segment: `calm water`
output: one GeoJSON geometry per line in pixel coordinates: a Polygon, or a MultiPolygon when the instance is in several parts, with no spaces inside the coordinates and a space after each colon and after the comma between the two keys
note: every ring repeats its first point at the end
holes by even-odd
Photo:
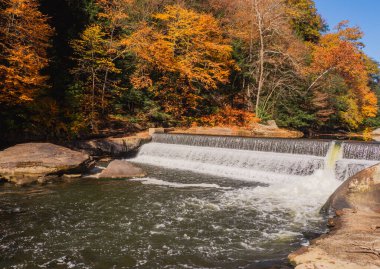
{"type": "Polygon", "coordinates": [[[150,177],[140,181],[126,181],[84,179],[80,181],[22,188],[5,185],[0,186],[0,268],[268,268],[272,262],[285,261],[288,253],[307,241],[304,235],[323,231],[324,221],[317,213],[319,205],[312,205],[307,194],[297,199],[290,189],[261,184],[143,165],[150,177]]]}

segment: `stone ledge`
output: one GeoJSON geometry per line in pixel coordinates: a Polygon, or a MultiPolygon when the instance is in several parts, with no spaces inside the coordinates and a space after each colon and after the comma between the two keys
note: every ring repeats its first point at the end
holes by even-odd
{"type": "Polygon", "coordinates": [[[289,255],[290,262],[298,269],[324,268],[329,269],[376,269],[380,268],[380,164],[364,170],[346,181],[329,199],[324,207],[324,211],[334,211],[336,216],[328,221],[331,228],[329,233],[317,239],[313,240],[311,246],[304,248],[289,255]]]}

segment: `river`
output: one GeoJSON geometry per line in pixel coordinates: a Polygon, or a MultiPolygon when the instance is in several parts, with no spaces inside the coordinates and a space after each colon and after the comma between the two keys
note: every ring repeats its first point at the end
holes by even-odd
{"type": "Polygon", "coordinates": [[[241,141],[229,140],[225,138],[201,138],[177,137],[175,142],[171,137],[160,137],[158,141],[145,145],[137,156],[130,160],[147,171],[148,177],[142,179],[124,180],[101,180],[89,178],[40,186],[18,187],[8,184],[0,186],[0,268],[244,268],[263,269],[275,264],[286,264],[286,257],[292,251],[309,242],[316,235],[326,231],[326,220],[318,211],[329,196],[342,182],[342,177],[347,177],[347,173],[372,165],[375,161],[373,147],[370,154],[352,152],[364,149],[358,144],[337,147],[332,141],[277,140],[241,141]]]}

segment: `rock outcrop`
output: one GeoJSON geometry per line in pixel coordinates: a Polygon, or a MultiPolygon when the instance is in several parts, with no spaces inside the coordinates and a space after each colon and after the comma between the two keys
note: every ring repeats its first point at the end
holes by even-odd
{"type": "Polygon", "coordinates": [[[130,163],[126,161],[120,160],[114,160],[109,164],[107,168],[100,173],[97,177],[100,178],[120,179],[131,178],[144,177],[147,175],[146,174],[141,168],[137,167],[130,163]]]}
{"type": "Polygon", "coordinates": [[[324,211],[335,212],[335,217],[329,220],[329,225],[332,227],[330,233],[319,238],[313,241],[310,247],[304,248],[288,256],[291,263],[297,266],[296,269],[320,268],[349,269],[371,269],[380,268],[380,164],[379,165],[366,169],[349,179],[332,195],[323,208],[324,211]]]}
{"type": "Polygon", "coordinates": [[[0,152],[0,178],[21,185],[37,182],[42,183],[50,179],[65,175],[82,173],[92,165],[92,161],[89,155],[63,147],[48,143],[28,143],[14,146],[0,152]]]}
{"type": "Polygon", "coordinates": [[[194,127],[187,129],[177,129],[169,133],[180,133],[191,134],[206,135],[229,136],[233,136],[256,137],[293,138],[300,138],[304,136],[302,132],[283,129],[279,128],[273,120],[267,125],[259,124],[255,124],[249,128],[242,128],[236,127],[232,128],[228,127],[194,127]]]}
{"type": "Polygon", "coordinates": [[[301,138],[305,135],[303,133],[299,131],[295,131],[281,128],[279,128],[275,122],[276,121],[270,121],[269,120],[268,125],[258,124],[258,123],[253,125],[252,128],[252,132],[254,136],[259,137],[266,137],[285,138],[301,138]]]}
{"type": "Polygon", "coordinates": [[[374,136],[380,136],[380,128],[376,129],[374,131],[373,130],[371,134],[374,136]]]}
{"type": "Polygon", "coordinates": [[[111,137],[107,138],[90,140],[86,141],[77,141],[73,142],[68,145],[70,148],[84,152],[92,156],[97,157],[103,157],[107,156],[112,157],[124,157],[130,154],[135,152],[139,149],[141,145],[150,141],[151,141],[151,136],[146,132],[144,133],[139,133],[135,135],[131,136],[111,137]]]}

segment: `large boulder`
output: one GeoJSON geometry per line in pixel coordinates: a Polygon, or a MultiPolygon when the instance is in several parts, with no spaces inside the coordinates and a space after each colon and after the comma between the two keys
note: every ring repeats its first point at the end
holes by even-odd
{"type": "Polygon", "coordinates": [[[380,165],[376,165],[360,172],[349,179],[342,184],[330,197],[324,206],[323,205],[322,211],[327,212],[334,212],[338,210],[349,209],[354,209],[378,211],[380,212],[380,165]]]}
{"type": "Polygon", "coordinates": [[[42,183],[52,178],[66,174],[75,174],[82,173],[92,165],[92,161],[89,155],[63,147],[48,143],[28,143],[14,146],[0,152],[0,178],[21,185],[37,182],[42,183]]]}
{"type": "Polygon", "coordinates": [[[97,157],[103,157],[107,156],[112,157],[125,157],[131,154],[136,152],[143,144],[151,141],[151,136],[147,133],[138,133],[138,134],[130,136],[113,137],[83,141],[77,141],[73,142],[68,145],[70,148],[84,152],[92,156],[97,157]]]}
{"type": "Polygon", "coordinates": [[[335,213],[335,217],[329,220],[329,224],[331,228],[330,232],[313,241],[311,246],[299,250],[289,255],[289,260],[297,269],[318,268],[355,269],[373,269],[380,268],[380,165],[376,165],[363,171],[352,177],[342,184],[329,199],[323,208],[326,211],[335,213]]]}
{"type": "Polygon", "coordinates": [[[118,179],[131,178],[144,177],[147,175],[146,174],[141,168],[137,167],[130,163],[126,161],[120,160],[115,160],[110,163],[106,169],[102,171],[98,177],[99,178],[105,178],[118,179]]]}

